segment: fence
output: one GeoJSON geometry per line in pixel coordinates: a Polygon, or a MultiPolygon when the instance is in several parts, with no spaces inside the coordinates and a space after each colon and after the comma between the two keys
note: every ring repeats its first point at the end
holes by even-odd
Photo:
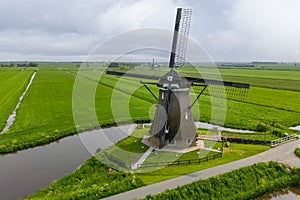
{"type": "Polygon", "coordinates": [[[281,138],[271,141],[271,146],[276,146],[285,142],[298,139],[298,136],[295,134],[290,136],[285,136],[281,138]]]}
{"type": "Polygon", "coordinates": [[[222,153],[216,153],[216,154],[202,158],[197,159],[183,160],[179,160],[172,162],[164,162],[148,163],[138,164],[137,167],[139,168],[146,167],[150,167],[167,166],[175,165],[188,164],[198,163],[206,162],[210,160],[213,160],[217,158],[222,157],[222,153]]]}
{"type": "Polygon", "coordinates": [[[242,138],[226,137],[225,137],[222,139],[229,142],[233,142],[245,144],[255,144],[266,145],[270,145],[271,143],[271,141],[265,140],[258,140],[254,139],[242,138]]]}

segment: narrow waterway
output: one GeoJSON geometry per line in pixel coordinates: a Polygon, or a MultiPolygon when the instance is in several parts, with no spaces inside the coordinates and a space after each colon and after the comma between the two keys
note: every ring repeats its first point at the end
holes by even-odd
{"type": "Polygon", "coordinates": [[[135,126],[133,125],[124,125],[126,126],[114,127],[105,129],[89,131],[65,138],[47,145],[25,150],[12,154],[4,155],[0,156],[0,199],[16,199],[27,196],[48,185],[54,180],[56,180],[72,172],[82,164],[99,148],[104,149],[125,138],[130,135],[135,126]]]}
{"type": "Polygon", "coordinates": [[[213,129],[213,127],[217,127],[218,129],[218,130],[222,131],[226,131],[240,133],[250,133],[254,131],[247,130],[235,129],[222,127],[222,126],[215,125],[204,122],[195,122],[196,127],[198,128],[209,129],[213,129]]]}
{"type": "Polygon", "coordinates": [[[290,127],[290,129],[295,130],[296,130],[300,131],[300,125],[294,127],[290,127]]]}
{"type": "Polygon", "coordinates": [[[35,73],[33,73],[29,82],[25,90],[22,95],[21,95],[17,104],[15,108],[9,117],[4,128],[3,129],[0,134],[6,132],[14,122],[15,121],[16,113],[16,112],[20,105],[25,95],[29,89],[33,81],[36,74],[36,71],[33,72],[35,73]]]}
{"type": "Polygon", "coordinates": [[[276,193],[265,195],[261,197],[256,198],[255,200],[299,200],[300,198],[300,189],[298,188],[291,188],[291,189],[284,191],[274,192],[276,193]]]}

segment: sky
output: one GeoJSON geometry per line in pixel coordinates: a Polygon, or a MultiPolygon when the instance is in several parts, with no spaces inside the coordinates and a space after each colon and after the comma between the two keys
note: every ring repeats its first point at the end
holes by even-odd
{"type": "MultiPolygon", "coordinates": [[[[214,61],[265,61],[300,62],[300,0],[228,0],[224,1],[216,0],[112,0],[21,0],[0,0],[0,61],[16,60],[21,61],[78,61],[86,59],[90,52],[102,43],[108,40],[112,40],[119,35],[144,28],[160,29],[172,31],[177,7],[185,7],[192,8],[192,18],[190,32],[190,37],[205,50],[214,61]]],[[[152,41],[150,36],[135,37],[135,44],[142,43],[146,40],[152,41]]],[[[128,45],[131,41],[123,37],[122,41],[117,46],[128,45]]],[[[165,41],[165,49],[170,49],[171,43],[171,37],[165,41]]]]}

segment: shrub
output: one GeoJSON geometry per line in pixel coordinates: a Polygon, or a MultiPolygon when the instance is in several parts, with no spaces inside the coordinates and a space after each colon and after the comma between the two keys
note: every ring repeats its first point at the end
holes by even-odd
{"type": "Polygon", "coordinates": [[[296,148],[294,152],[296,155],[296,156],[300,158],[300,148],[296,148]]]}
{"type": "Polygon", "coordinates": [[[260,122],[256,124],[256,131],[262,132],[266,132],[267,130],[267,125],[265,123],[261,122],[260,122]]]}

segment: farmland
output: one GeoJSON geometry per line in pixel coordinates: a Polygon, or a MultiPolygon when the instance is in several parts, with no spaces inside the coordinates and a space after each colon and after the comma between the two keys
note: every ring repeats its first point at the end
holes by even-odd
{"type": "MultiPolygon", "coordinates": [[[[257,69],[236,69],[229,68],[225,69],[221,69],[217,71],[222,75],[222,79],[226,81],[230,81],[248,83],[253,86],[276,89],[300,91],[299,84],[300,86],[300,71],[290,70],[281,70],[267,69],[263,70],[257,69]]],[[[184,69],[184,68],[180,70],[184,75],[189,76],[194,76],[200,73],[207,78],[213,78],[216,71],[209,68],[196,68],[184,69]]]]}
{"type": "MultiPolygon", "coordinates": [[[[0,153],[9,153],[49,143],[84,130],[115,125],[117,123],[150,122],[156,101],[140,83],[140,79],[126,77],[122,78],[104,74],[99,81],[93,68],[82,71],[77,78],[78,68],[73,64],[44,64],[41,65],[31,86],[24,98],[17,112],[16,120],[8,131],[0,135],[0,153]],[[83,89],[96,84],[95,105],[91,105],[88,98],[80,93],[74,93],[74,84],[76,79],[81,80],[83,89]],[[79,124],[74,122],[74,112],[72,105],[75,96],[80,109],[77,114],[84,116],[79,124]],[[95,111],[97,121],[91,121],[87,111],[95,111]]],[[[247,98],[241,100],[232,98],[226,99],[226,109],[220,105],[212,105],[212,100],[218,101],[219,97],[211,97],[207,93],[199,98],[199,109],[194,107],[193,113],[200,113],[200,115],[195,114],[195,119],[205,122],[224,125],[218,114],[227,113],[224,123],[225,127],[258,131],[257,124],[263,124],[266,129],[262,132],[257,132],[250,134],[237,134],[227,133],[241,138],[248,137],[271,140],[278,138],[273,133],[294,133],[287,127],[300,125],[300,71],[291,69],[250,69],[222,68],[220,72],[224,80],[251,83],[247,98]],[[217,116],[212,117],[212,106],[218,110],[217,116]]],[[[50,192],[60,198],[81,198],[85,193],[94,198],[103,197],[191,172],[243,158],[259,153],[270,147],[264,146],[232,143],[229,149],[225,150],[223,157],[200,165],[176,166],[168,166],[162,169],[147,173],[140,173],[136,175],[115,171],[107,173],[109,169],[92,157],[75,172],[56,182],[52,185],[32,196],[32,198],[52,198],[50,192]],[[115,185],[131,183],[126,187],[109,191],[106,184],[111,182],[113,178],[117,179],[115,185]],[[69,186],[64,195],[62,189],[67,185],[69,186]],[[97,185],[96,182],[101,182],[101,177],[106,177],[101,184],[97,185]]],[[[4,126],[8,116],[12,111],[29,80],[34,68],[0,68],[0,124],[0,128],[4,126]]],[[[120,148],[138,153],[146,152],[146,148],[142,149],[140,141],[136,142],[136,149],[129,145],[137,138],[131,137],[117,144],[120,148]]],[[[173,155],[160,155],[152,154],[147,162],[157,161],[173,155]]],[[[178,69],[184,74],[190,76],[196,76],[195,69],[190,68],[178,69]]],[[[209,68],[203,68],[201,72],[206,73],[205,77],[213,77],[209,68]]],[[[191,154],[183,155],[181,159],[188,159],[198,154],[192,152],[191,154]]],[[[154,85],[149,87],[157,94],[158,89],[154,85]]],[[[108,152],[118,151],[112,148],[108,152]]],[[[145,68],[144,73],[150,71],[145,68]]],[[[131,160],[138,159],[132,156],[131,160]]]]}
{"type": "MultiPolygon", "coordinates": [[[[54,141],[65,136],[75,134],[76,132],[72,112],[72,92],[75,76],[64,71],[58,70],[54,68],[45,67],[40,69],[37,74],[17,113],[17,116],[15,122],[8,132],[0,135],[0,151],[4,153],[18,150],[54,141]]],[[[110,109],[105,108],[110,108],[112,89],[108,88],[107,86],[99,85],[97,96],[96,106],[100,120],[100,124],[106,127],[108,123],[113,124],[112,114],[110,109]]],[[[132,108],[131,112],[138,114],[132,116],[138,118],[147,114],[145,105],[151,106],[151,104],[146,102],[141,104],[142,100],[132,97],[132,108]],[[140,109],[144,107],[144,112],[140,109]]],[[[120,92],[117,94],[121,97],[117,103],[117,104],[122,105],[122,100],[127,98],[122,98],[125,94],[120,92]]],[[[87,128],[93,128],[94,124],[83,124],[87,128]]],[[[121,118],[125,108],[119,110],[121,118]]]]}
{"type": "MultiPolygon", "coordinates": [[[[7,133],[0,135],[0,152],[6,153],[51,142],[63,137],[74,134],[79,130],[91,129],[100,125],[107,126],[122,122],[123,123],[135,121],[150,121],[149,110],[151,106],[155,104],[155,100],[148,92],[145,88],[140,85],[139,79],[133,78],[121,78],[103,74],[99,83],[93,69],[84,71],[78,79],[82,79],[84,89],[91,84],[97,83],[97,88],[95,98],[95,105],[87,105],[88,99],[80,94],[76,94],[80,100],[80,104],[84,105],[80,114],[85,114],[86,109],[95,110],[98,120],[96,123],[89,120],[89,116],[85,116],[82,124],[77,124],[77,130],[76,131],[72,111],[72,93],[74,82],[76,77],[77,69],[74,65],[53,64],[49,65],[43,65],[39,70],[30,88],[17,112],[17,116],[15,122],[7,133]],[[114,108],[113,112],[109,109],[113,103],[114,108]],[[129,105],[129,116],[127,113],[127,106],[122,105],[129,105]],[[113,102],[110,100],[114,94],[113,102]]],[[[224,122],[224,126],[233,128],[255,130],[258,123],[261,122],[269,125],[275,123],[280,124],[282,131],[288,131],[287,127],[300,124],[300,93],[292,89],[288,90],[251,86],[247,99],[243,100],[227,99],[226,104],[226,110],[222,107],[217,108],[219,113],[226,112],[226,117],[224,122]]],[[[255,76],[265,78],[270,77],[273,86],[280,85],[277,81],[287,80],[289,81],[297,81],[297,76],[291,75],[299,73],[299,71],[294,71],[235,69],[222,69],[221,72],[228,75],[236,75],[240,71],[241,76],[245,77],[243,82],[247,82],[247,79],[255,76]],[[286,78],[287,73],[291,76],[291,80],[286,78]],[[250,74],[249,77],[244,74],[250,74]],[[268,72],[272,72],[269,76],[268,72]]],[[[14,73],[19,76],[25,76],[25,82],[15,81],[10,77],[11,83],[3,81],[1,85],[8,84],[3,91],[8,95],[8,88],[13,87],[19,87],[15,84],[23,84],[15,94],[10,97],[9,101],[5,100],[6,106],[0,106],[4,110],[2,115],[2,127],[6,118],[12,110],[18,99],[28,80],[32,70],[16,71],[12,69],[6,70],[2,69],[1,76],[7,74],[14,73]]],[[[209,122],[217,124],[221,123],[217,117],[212,118],[211,113],[211,103],[214,98],[207,95],[202,95],[199,100],[199,110],[200,116],[196,115],[194,116],[204,122],[209,122]]],[[[196,70],[186,68],[184,73],[194,73],[196,70]]],[[[149,87],[157,94],[157,88],[154,86],[149,87]]],[[[292,86],[300,88],[298,84],[292,86]]],[[[197,113],[195,106],[193,112],[197,113]]],[[[201,69],[207,72],[208,69],[201,69]]]]}
{"type": "Polygon", "coordinates": [[[0,69],[0,129],[1,130],[4,128],[6,121],[9,115],[11,114],[17,103],[19,98],[25,89],[27,85],[33,70],[24,70],[24,68],[19,69],[17,68],[0,69]]]}

